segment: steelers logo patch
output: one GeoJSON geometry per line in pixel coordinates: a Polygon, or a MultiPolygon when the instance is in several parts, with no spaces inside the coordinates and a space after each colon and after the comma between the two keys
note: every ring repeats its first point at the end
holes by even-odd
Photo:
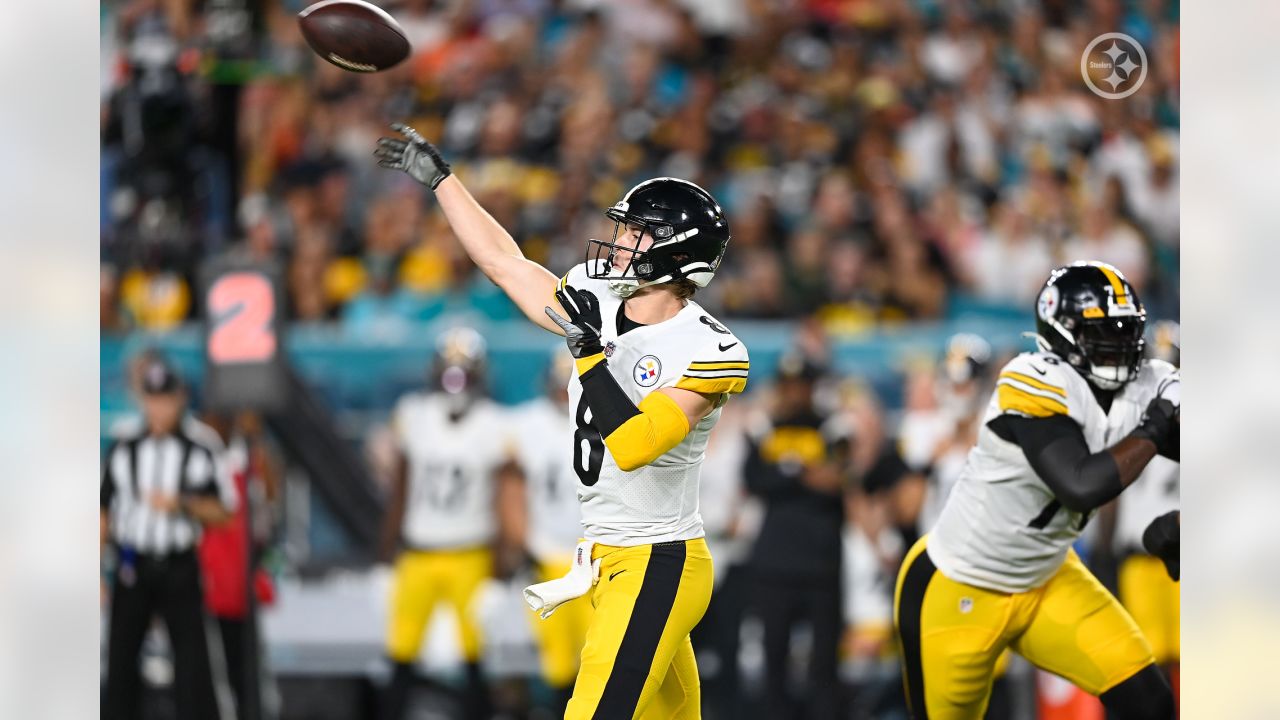
{"type": "Polygon", "coordinates": [[[1050,285],[1043,290],[1040,294],[1037,303],[1037,313],[1040,319],[1046,321],[1051,321],[1058,310],[1060,299],[1060,291],[1056,286],[1050,285]]]}
{"type": "Polygon", "coordinates": [[[633,377],[637,385],[644,387],[651,387],[657,383],[661,370],[661,364],[658,358],[652,355],[646,355],[639,359],[633,369],[633,377]]]}

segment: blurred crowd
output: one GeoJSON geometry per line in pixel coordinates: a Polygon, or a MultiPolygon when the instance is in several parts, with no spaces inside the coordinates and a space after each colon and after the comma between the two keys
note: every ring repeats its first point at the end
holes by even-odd
{"type": "Polygon", "coordinates": [[[102,331],[166,330],[198,316],[201,263],[217,255],[277,265],[286,281],[289,317],[295,322],[335,322],[362,336],[465,308],[495,319],[517,316],[510,304],[471,267],[428,194],[397,173],[380,172],[371,151],[390,121],[406,121],[439,144],[459,175],[530,256],[558,273],[581,261],[585,240],[612,232],[601,211],[641,178],[665,174],[692,179],[712,191],[729,213],[733,240],[720,274],[698,300],[725,317],[820,318],[833,333],[946,316],[959,300],[1027,307],[1051,266],[1078,259],[1105,260],[1122,269],[1156,311],[1175,315],[1178,295],[1178,2],[1164,0],[388,0],[379,3],[399,20],[414,47],[412,57],[389,71],[368,75],[348,73],[317,58],[304,43],[294,19],[305,0],[225,1],[198,9],[194,0],[103,0],[102,7],[102,331]],[[1150,69],[1142,89],[1120,102],[1095,97],[1080,80],[1080,55],[1092,37],[1122,30],[1144,45],[1150,69]]]}

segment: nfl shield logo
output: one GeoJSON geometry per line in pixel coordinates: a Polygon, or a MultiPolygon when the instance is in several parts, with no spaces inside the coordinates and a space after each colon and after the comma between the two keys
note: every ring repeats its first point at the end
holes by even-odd
{"type": "Polygon", "coordinates": [[[608,341],[605,345],[603,351],[606,358],[610,358],[614,353],[616,349],[616,344],[612,341],[608,341]]]}

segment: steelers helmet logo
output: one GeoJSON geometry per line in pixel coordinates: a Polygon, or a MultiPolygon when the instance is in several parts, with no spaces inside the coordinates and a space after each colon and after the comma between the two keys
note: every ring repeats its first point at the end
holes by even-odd
{"type": "Polygon", "coordinates": [[[1042,290],[1037,301],[1037,314],[1040,319],[1049,322],[1053,320],[1058,310],[1060,301],[1060,291],[1055,285],[1049,285],[1042,290]]]}
{"type": "Polygon", "coordinates": [[[646,355],[639,359],[633,369],[633,376],[636,384],[645,387],[651,387],[657,383],[661,370],[661,364],[657,357],[652,355],[646,355]]]}

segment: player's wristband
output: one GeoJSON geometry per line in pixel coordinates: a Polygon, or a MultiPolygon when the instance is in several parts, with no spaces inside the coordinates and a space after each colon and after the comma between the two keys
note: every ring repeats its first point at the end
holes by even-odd
{"type": "Polygon", "coordinates": [[[580,377],[584,376],[591,369],[605,363],[605,357],[602,350],[594,354],[575,359],[575,363],[576,369],[580,377]]]}

